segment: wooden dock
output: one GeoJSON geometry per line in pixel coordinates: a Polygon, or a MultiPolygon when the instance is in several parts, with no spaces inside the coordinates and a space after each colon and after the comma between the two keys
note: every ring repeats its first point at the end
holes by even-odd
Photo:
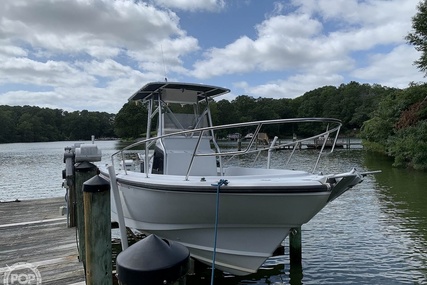
{"type": "Polygon", "coordinates": [[[16,202],[7,202],[0,203],[0,284],[7,284],[12,282],[4,282],[4,276],[10,274],[14,264],[21,263],[25,263],[35,267],[40,275],[43,285],[53,284],[76,285],[81,285],[85,284],[85,279],[83,265],[78,259],[78,253],[76,241],[76,228],[68,228],[66,218],[60,214],[60,207],[65,205],[64,198],[48,198],[50,199],[31,200],[16,202]]]}

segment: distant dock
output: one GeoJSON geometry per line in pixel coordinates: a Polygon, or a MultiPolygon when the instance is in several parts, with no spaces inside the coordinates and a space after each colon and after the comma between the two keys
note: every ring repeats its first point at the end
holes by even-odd
{"type": "Polygon", "coordinates": [[[66,218],[60,214],[60,207],[65,205],[64,198],[48,198],[50,199],[29,200],[18,202],[0,202],[0,283],[3,284],[6,275],[10,278],[19,278],[17,284],[29,284],[27,281],[34,277],[44,285],[52,284],[71,285],[85,285],[85,279],[83,265],[78,259],[78,253],[76,241],[76,228],[68,228],[66,218]],[[26,268],[21,267],[23,264],[26,268]]]}
{"type": "MultiPolygon", "coordinates": [[[[303,141],[304,142],[295,143],[295,140],[289,139],[278,139],[275,144],[276,150],[291,150],[295,147],[300,150],[321,149],[324,141],[318,139],[303,141]]],[[[362,140],[355,138],[338,138],[335,144],[334,149],[362,149],[363,147],[362,140]]],[[[237,146],[238,149],[242,149],[248,146],[250,140],[224,140],[220,141],[221,146],[233,147],[237,146]]],[[[266,144],[267,143],[259,143],[256,141],[253,146],[257,149],[264,149],[270,146],[270,142],[266,144]]],[[[325,142],[324,147],[326,149],[330,149],[333,144],[333,139],[330,138],[325,142]]]]}

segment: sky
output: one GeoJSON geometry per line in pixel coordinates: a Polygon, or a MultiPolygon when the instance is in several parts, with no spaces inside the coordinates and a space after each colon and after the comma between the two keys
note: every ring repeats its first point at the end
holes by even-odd
{"type": "Polygon", "coordinates": [[[64,0],[0,0],[0,105],[21,106],[26,105],[73,111],[84,110],[117,113],[131,95],[148,82],[164,80],[210,84],[230,88],[232,93],[218,98],[231,100],[240,95],[271,98],[295,98],[307,92],[327,85],[338,86],[353,81],[390,87],[405,88],[412,82],[425,82],[424,74],[412,64],[421,56],[412,45],[407,44],[405,37],[412,29],[412,18],[417,12],[418,0],[295,0],[279,1],[257,0],[64,0]]]}

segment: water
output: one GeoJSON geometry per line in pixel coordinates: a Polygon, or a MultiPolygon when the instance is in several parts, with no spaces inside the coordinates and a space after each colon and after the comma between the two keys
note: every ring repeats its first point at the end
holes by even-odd
{"type": "MultiPolygon", "coordinates": [[[[216,284],[389,284],[427,284],[427,174],[423,172],[395,169],[391,167],[391,161],[384,157],[365,153],[362,149],[355,150],[337,150],[319,165],[319,170],[349,171],[353,166],[362,171],[382,169],[382,173],[366,177],[365,181],[330,204],[308,223],[302,226],[303,259],[302,268],[290,268],[287,247],[286,254],[269,259],[264,267],[255,274],[239,277],[218,273],[215,278],[216,284]]],[[[70,146],[75,142],[52,142],[50,143],[0,144],[0,201],[5,201],[64,196],[65,190],[62,186],[62,176],[64,147],[70,146]]],[[[96,143],[103,151],[102,163],[109,162],[110,155],[121,145],[117,141],[101,141],[96,143]]],[[[187,285],[198,284],[210,284],[210,268],[187,277],[187,285]]],[[[314,154],[307,150],[299,164],[313,167],[312,160],[308,161],[308,156],[314,154]]],[[[280,164],[280,160],[272,160],[272,166],[280,164]]],[[[285,156],[290,153],[285,151],[281,155],[285,156]]],[[[283,243],[287,246],[288,240],[283,243]]]]}
{"type": "MultiPolygon", "coordinates": [[[[76,143],[83,143],[90,144],[90,141],[81,141],[77,142],[60,142],[38,143],[22,143],[0,144],[0,201],[5,201],[40,198],[57,197],[65,195],[65,190],[62,186],[62,170],[65,169],[64,158],[64,148],[68,146],[72,146],[76,143]]],[[[116,146],[120,142],[110,141],[97,141],[98,147],[102,149],[102,159],[101,163],[109,162],[111,154],[116,151],[116,146]]]]}

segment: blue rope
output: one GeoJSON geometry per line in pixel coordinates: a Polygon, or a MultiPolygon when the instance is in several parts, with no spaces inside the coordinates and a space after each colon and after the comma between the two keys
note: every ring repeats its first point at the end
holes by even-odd
{"type": "Polygon", "coordinates": [[[216,207],[215,220],[214,239],[214,247],[212,261],[211,281],[211,285],[215,284],[214,283],[214,278],[215,262],[216,258],[217,238],[218,229],[219,209],[219,205],[220,189],[222,185],[228,185],[228,181],[224,179],[222,179],[216,184],[210,184],[217,187],[216,196],[216,207]]]}

